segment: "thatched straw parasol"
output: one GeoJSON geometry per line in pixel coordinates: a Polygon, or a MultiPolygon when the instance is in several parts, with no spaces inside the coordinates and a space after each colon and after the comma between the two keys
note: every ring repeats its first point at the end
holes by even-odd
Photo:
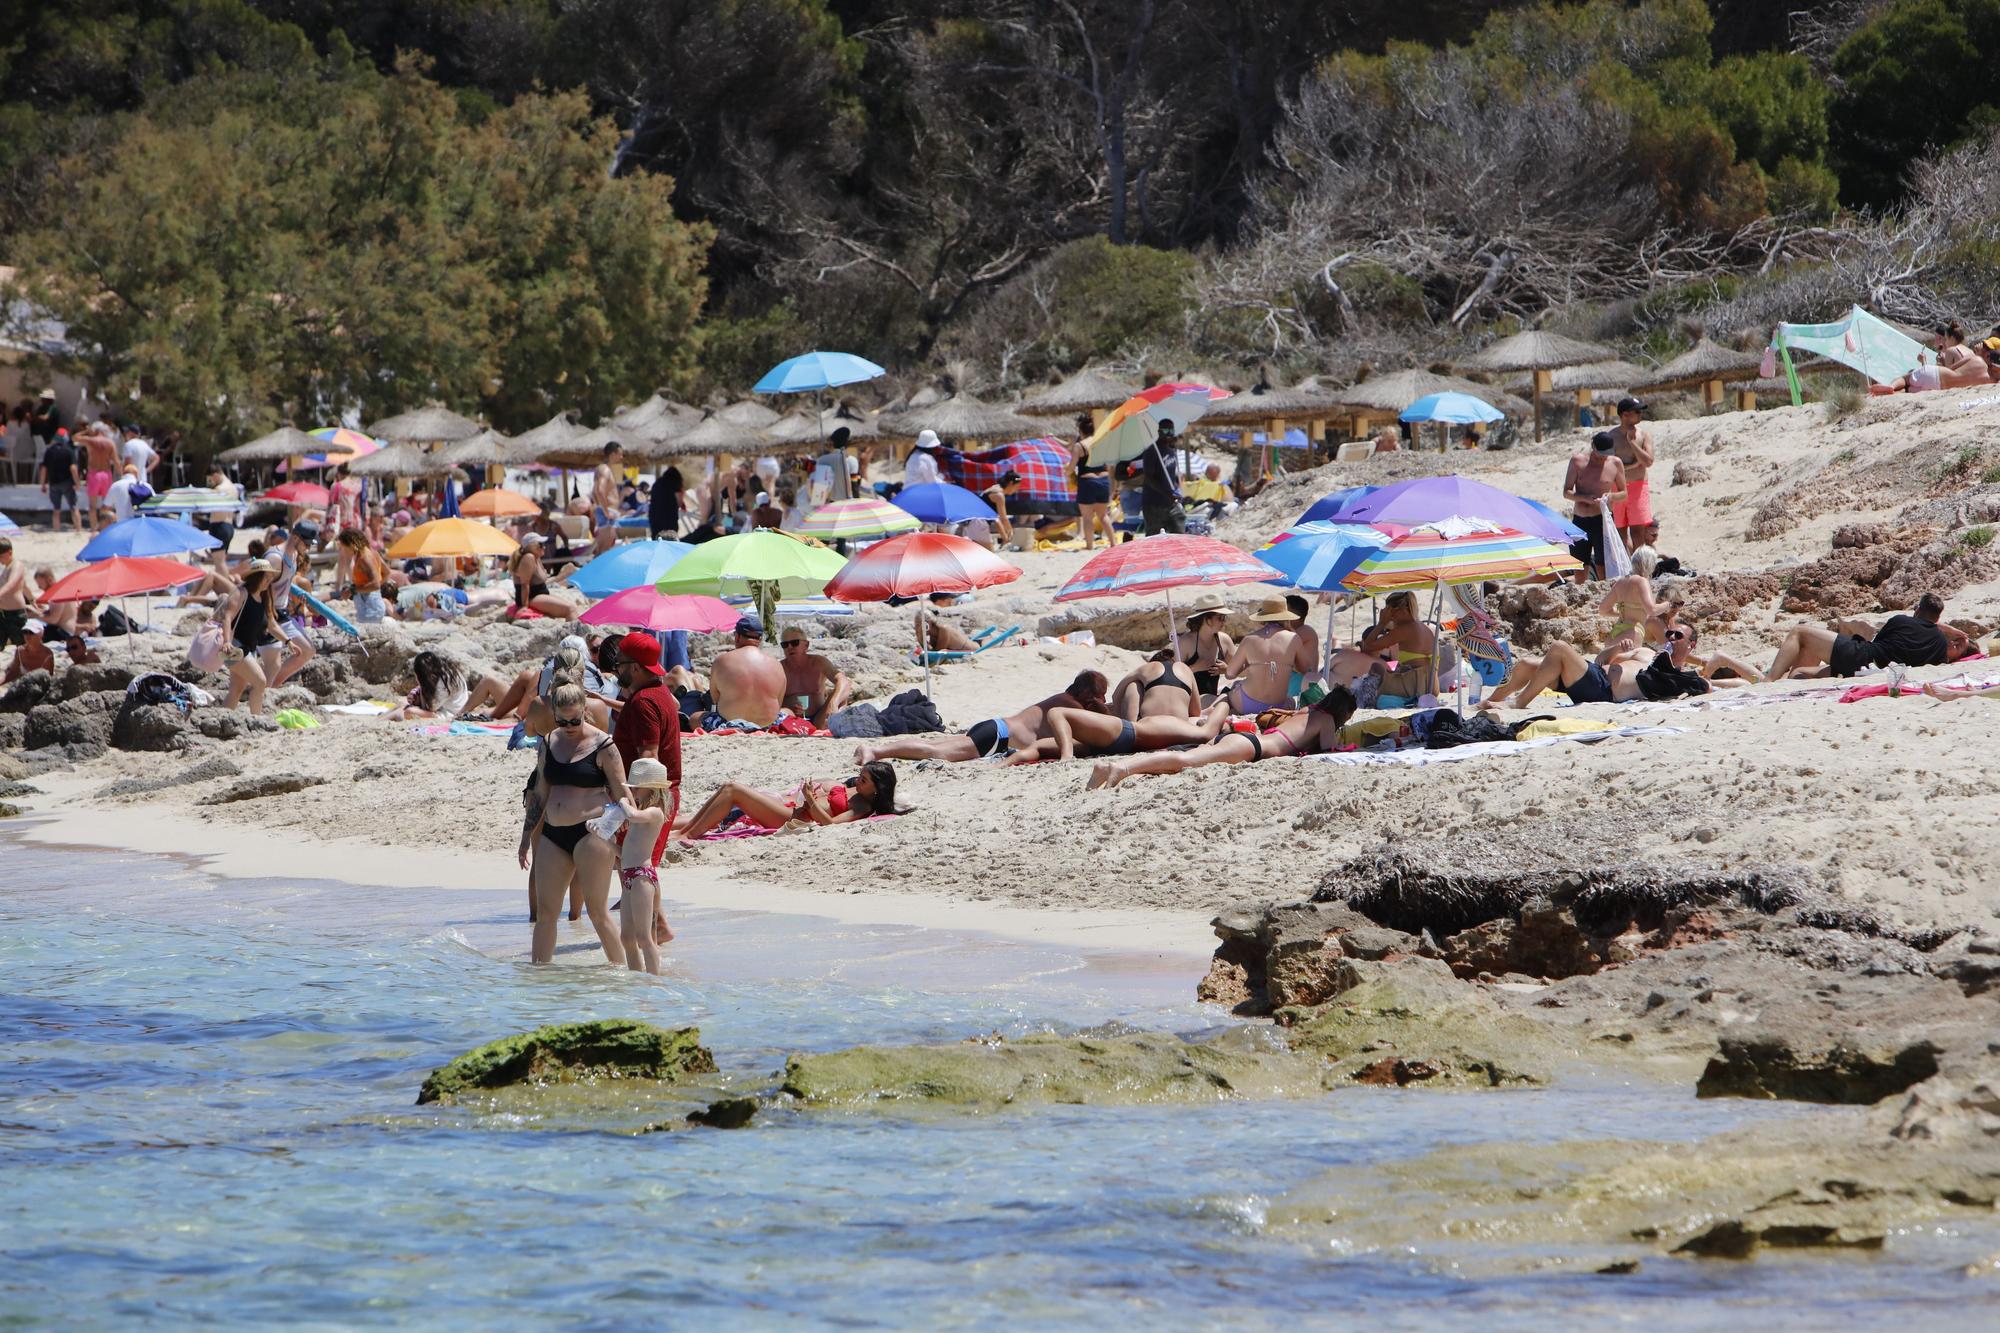
{"type": "Polygon", "coordinates": [[[1262,382],[1250,389],[1213,403],[1199,420],[1201,425],[1259,424],[1277,421],[1298,422],[1317,420],[1341,414],[1343,401],[1340,395],[1320,387],[1315,380],[1307,380],[1295,386],[1281,387],[1262,382]]]}
{"type": "Polygon", "coordinates": [[[390,443],[434,444],[453,443],[471,438],[479,434],[482,428],[478,423],[440,406],[432,405],[385,419],[367,427],[367,433],[390,443]]]}
{"type": "Polygon", "coordinates": [[[653,442],[664,442],[698,425],[704,414],[698,409],[656,394],[644,404],[615,414],[609,424],[630,434],[653,442]]]}
{"type": "Polygon", "coordinates": [[[895,414],[884,413],[879,423],[883,437],[898,440],[913,440],[925,429],[933,430],[943,441],[1010,441],[1037,437],[1045,431],[1042,424],[1007,409],[986,403],[968,394],[960,393],[931,405],[895,414]]]}
{"type": "Polygon", "coordinates": [[[876,414],[858,412],[842,403],[816,414],[804,409],[783,416],[764,431],[765,438],[778,451],[806,448],[818,448],[836,429],[847,428],[851,442],[879,439],[882,434],[876,414]]]}
{"type": "Polygon", "coordinates": [[[356,476],[386,478],[420,478],[443,477],[450,471],[451,465],[445,462],[441,454],[426,453],[421,446],[410,443],[393,443],[373,453],[356,459],[346,465],[349,473],[356,476]]]}
{"type": "Polygon", "coordinates": [[[1610,349],[1546,332],[1530,331],[1505,338],[1459,364],[1461,369],[1501,372],[1533,371],[1533,409],[1536,439],[1542,439],[1541,394],[1550,391],[1551,371],[1559,368],[1612,360],[1616,354],[1610,349]]]}
{"type": "Polygon", "coordinates": [[[1761,355],[1757,353],[1731,351],[1703,337],[1687,352],[1663,365],[1640,386],[1657,392],[1701,386],[1704,404],[1713,406],[1723,401],[1725,382],[1756,380],[1761,374],[1761,355]]]}
{"type": "MultiPolygon", "coordinates": [[[[1640,389],[1655,372],[1619,359],[1558,369],[1551,374],[1549,382],[1553,392],[1572,394],[1579,409],[1590,405],[1596,392],[1607,391],[1622,394],[1640,389]]],[[[1532,393],[1533,382],[1531,377],[1511,382],[1509,388],[1516,393],[1532,393]]]]}
{"type": "Polygon", "coordinates": [[[439,451],[437,457],[448,467],[488,467],[506,464],[512,456],[514,441],[489,428],[468,439],[448,446],[439,451]]]}
{"type": "Polygon", "coordinates": [[[743,400],[718,410],[713,414],[726,424],[760,430],[767,428],[779,419],[780,414],[764,404],[751,400],[743,400]]]}
{"type": "Polygon", "coordinates": [[[518,465],[548,462],[544,455],[548,451],[569,449],[586,430],[571,421],[566,413],[559,413],[542,424],[513,437],[506,461],[518,465]]]}
{"type": "Polygon", "coordinates": [[[702,422],[689,431],[676,437],[662,448],[665,453],[677,456],[709,456],[723,454],[761,454],[770,450],[774,443],[763,427],[731,422],[725,418],[726,410],[708,415],[702,422]]]}
{"type": "Polygon", "coordinates": [[[326,446],[319,440],[291,425],[285,425],[270,433],[257,439],[222,452],[218,457],[224,462],[276,461],[324,452],[326,446]]]}
{"type": "Polygon", "coordinates": [[[1087,411],[1098,412],[1114,408],[1139,391],[1138,387],[1112,377],[1087,366],[1058,384],[1043,389],[1025,398],[1014,410],[1025,416],[1065,416],[1087,411]]]}
{"type": "Polygon", "coordinates": [[[1433,393],[1458,392],[1478,397],[1505,413],[1525,416],[1531,409],[1530,404],[1498,387],[1420,369],[1408,369],[1374,376],[1331,393],[1342,404],[1366,413],[1394,417],[1411,404],[1433,393]]]}
{"type": "Polygon", "coordinates": [[[604,446],[615,443],[622,447],[629,457],[652,457],[644,451],[650,447],[649,442],[632,433],[610,425],[602,425],[593,430],[577,432],[569,441],[548,446],[539,451],[539,459],[546,465],[568,470],[592,469],[602,462],[604,446]]]}

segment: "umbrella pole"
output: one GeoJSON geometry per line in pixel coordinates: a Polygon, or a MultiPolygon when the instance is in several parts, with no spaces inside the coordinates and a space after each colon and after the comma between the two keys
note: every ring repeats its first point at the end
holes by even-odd
{"type": "Polygon", "coordinates": [[[1172,650],[1178,655],[1177,633],[1171,586],[1165,590],[1168,630],[1167,647],[1172,650]]]}

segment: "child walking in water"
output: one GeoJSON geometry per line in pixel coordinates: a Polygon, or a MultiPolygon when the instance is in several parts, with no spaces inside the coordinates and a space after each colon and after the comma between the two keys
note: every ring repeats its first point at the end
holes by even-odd
{"type": "Polygon", "coordinates": [[[635,802],[624,805],[625,826],[621,842],[621,869],[620,931],[629,968],[657,975],[661,972],[659,945],[674,938],[670,927],[663,930],[656,943],[654,931],[655,904],[659,891],[657,867],[673,812],[670,803],[671,778],[665,766],[654,759],[636,759],[626,779],[635,802]]]}

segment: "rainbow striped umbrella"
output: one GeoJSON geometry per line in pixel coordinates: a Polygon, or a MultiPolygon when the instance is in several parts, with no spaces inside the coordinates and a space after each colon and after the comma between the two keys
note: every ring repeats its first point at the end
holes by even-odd
{"type": "Polygon", "coordinates": [[[1282,581],[1271,567],[1229,544],[1208,537],[1162,533],[1111,547],[1085,563],[1054,597],[1057,601],[1158,592],[1166,593],[1170,646],[1177,640],[1171,589],[1191,585],[1226,585],[1282,581]]]}
{"type": "Polygon", "coordinates": [[[306,456],[301,463],[301,470],[315,469],[332,465],[348,463],[384,448],[383,442],[358,431],[343,427],[326,426],[305,433],[325,446],[323,452],[306,456]]]}
{"type": "Polygon", "coordinates": [[[1383,547],[1351,551],[1342,561],[1349,566],[1340,584],[1349,589],[1370,593],[1494,580],[1511,580],[1543,574],[1579,571],[1582,565],[1567,549],[1542,538],[1510,529],[1497,529],[1456,536],[1435,527],[1419,527],[1392,539],[1383,547]]]}
{"type": "Polygon", "coordinates": [[[1082,445],[1089,450],[1089,463],[1094,466],[1127,461],[1138,457],[1155,441],[1162,420],[1172,420],[1181,429],[1204,415],[1213,402],[1229,397],[1228,391],[1192,383],[1163,383],[1142,391],[1111,411],[1096,432],[1082,445]]]}
{"type": "Polygon", "coordinates": [[[920,526],[919,520],[905,510],[878,497],[871,496],[825,504],[813,510],[796,530],[800,535],[826,539],[854,539],[876,537],[911,531],[920,526]]]}

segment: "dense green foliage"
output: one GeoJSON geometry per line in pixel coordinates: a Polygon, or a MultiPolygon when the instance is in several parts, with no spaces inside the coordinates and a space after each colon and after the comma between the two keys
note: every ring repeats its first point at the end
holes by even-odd
{"type": "MultiPolygon", "coordinates": [[[[1825,220],[1844,202],[1894,203],[1913,158],[1999,122],[2000,0],[1896,0],[1839,44],[1832,77],[1785,48],[1789,25],[1755,0],[1375,0],[1335,5],[1275,0],[119,0],[0,0],[0,262],[20,267],[37,302],[71,326],[80,369],[114,392],[136,389],[187,426],[225,437],[360,406],[371,416],[439,396],[518,428],[563,407],[593,415],[663,385],[740,384],[776,357],[817,341],[903,364],[953,354],[1033,375],[1176,337],[1205,318],[1262,336],[1256,309],[1192,310],[1197,274],[1298,210],[1312,172],[1281,143],[1308,88],[1331,81],[1361,99],[1362,138],[1317,145],[1319,179],[1367,156],[1386,215],[1425,191],[1442,143],[1495,148],[1440,116],[1473,115],[1495,137],[1543,123],[1613,141],[1515,195],[1513,221],[1542,225],[1583,200],[1615,203],[1614,239],[1652,227],[1724,235],[1771,212],[1825,220]]],[[[1449,315],[1477,278],[1416,272],[1371,251],[1336,292],[1322,284],[1295,297],[1308,328],[1358,316],[1416,326],[1449,315]]],[[[1551,280],[1517,289],[1504,310],[1556,299],[1551,280]]],[[[1533,176],[1535,143],[1519,143],[1511,173],[1533,176]]],[[[1830,0],[1794,0],[1785,13],[1833,10],[1830,0]]]]}

